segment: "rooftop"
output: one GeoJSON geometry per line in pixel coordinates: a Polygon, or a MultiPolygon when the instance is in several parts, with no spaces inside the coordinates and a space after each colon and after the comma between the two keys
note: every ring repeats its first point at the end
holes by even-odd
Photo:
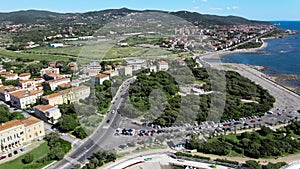
{"type": "Polygon", "coordinates": [[[17,98],[23,98],[38,94],[39,93],[43,93],[43,90],[34,90],[30,91],[25,90],[21,90],[17,91],[9,94],[17,98]]]}
{"type": "Polygon", "coordinates": [[[94,77],[96,78],[101,78],[108,77],[108,75],[104,74],[99,74],[94,77]]]}
{"type": "Polygon", "coordinates": [[[0,89],[1,94],[2,93],[6,91],[10,92],[13,91],[17,90],[16,87],[15,87],[11,85],[7,86],[1,86],[0,89]]]}
{"type": "Polygon", "coordinates": [[[23,123],[19,120],[14,120],[4,123],[3,122],[0,126],[0,131],[2,131],[12,127],[22,125],[23,123]]]}
{"type": "Polygon", "coordinates": [[[55,107],[56,106],[48,105],[38,105],[33,108],[35,108],[40,110],[41,111],[46,111],[55,107]]]}
{"type": "Polygon", "coordinates": [[[18,77],[24,77],[32,75],[29,73],[23,73],[18,75],[20,76],[18,77]]]}
{"type": "Polygon", "coordinates": [[[48,99],[54,98],[62,95],[59,93],[52,93],[54,94],[50,94],[42,97],[48,99]]]}
{"type": "Polygon", "coordinates": [[[21,122],[26,126],[24,127],[29,126],[40,122],[42,121],[38,119],[32,116],[24,120],[21,120],[21,122]]]}

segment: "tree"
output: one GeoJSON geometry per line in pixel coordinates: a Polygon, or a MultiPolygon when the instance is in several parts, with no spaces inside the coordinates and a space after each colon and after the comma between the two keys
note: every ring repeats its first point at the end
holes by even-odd
{"type": "Polygon", "coordinates": [[[73,130],[79,125],[77,120],[76,120],[70,115],[63,115],[59,120],[57,124],[58,129],[63,132],[68,132],[73,130]]]}
{"type": "Polygon", "coordinates": [[[75,129],[72,134],[76,137],[80,139],[84,139],[85,138],[88,136],[84,129],[81,127],[79,127],[75,129]]]}
{"type": "Polygon", "coordinates": [[[28,164],[32,162],[34,157],[33,156],[33,155],[29,153],[25,155],[24,156],[22,159],[22,161],[24,164],[28,164]]]}
{"type": "Polygon", "coordinates": [[[112,83],[111,85],[111,81],[107,80],[106,79],[103,83],[103,84],[105,87],[106,88],[107,88],[111,87],[112,83]]]}
{"type": "Polygon", "coordinates": [[[253,160],[249,160],[245,162],[247,163],[245,165],[250,168],[253,169],[261,169],[262,167],[257,161],[253,160]]]}

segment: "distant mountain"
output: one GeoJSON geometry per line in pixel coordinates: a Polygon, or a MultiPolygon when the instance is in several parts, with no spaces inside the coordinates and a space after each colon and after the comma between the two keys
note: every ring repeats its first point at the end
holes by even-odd
{"type": "Polygon", "coordinates": [[[241,17],[233,16],[221,16],[201,14],[196,12],[182,11],[175,12],[171,12],[155,10],[145,10],[143,11],[133,10],[125,8],[119,9],[110,9],[98,11],[94,11],[83,13],[59,13],[47,11],[32,10],[11,12],[9,13],[0,13],[0,23],[6,22],[7,23],[19,24],[38,23],[51,23],[76,23],[80,22],[94,24],[104,24],[132,13],[155,12],[161,12],[171,14],[184,19],[196,25],[208,26],[215,25],[233,25],[248,24],[252,25],[263,24],[272,24],[268,22],[249,20],[241,17]]]}

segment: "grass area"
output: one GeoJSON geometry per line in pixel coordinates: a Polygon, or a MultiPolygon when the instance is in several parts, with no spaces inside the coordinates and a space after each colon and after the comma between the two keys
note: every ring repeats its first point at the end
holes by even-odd
{"type": "Polygon", "coordinates": [[[21,58],[26,59],[30,59],[42,61],[42,60],[51,61],[59,60],[62,61],[69,61],[69,57],[64,56],[60,55],[56,55],[42,54],[32,54],[28,53],[16,52],[5,50],[0,50],[0,57],[3,56],[12,59],[21,58]]]}
{"type": "Polygon", "coordinates": [[[237,70],[238,68],[232,65],[224,64],[222,66],[230,69],[237,70]]]}
{"type": "Polygon", "coordinates": [[[82,127],[88,135],[92,134],[102,121],[103,119],[103,117],[98,115],[92,115],[88,117],[79,118],[79,121],[82,127]]]}
{"type": "MultiPolygon", "coordinates": [[[[36,162],[39,158],[44,156],[48,153],[50,152],[49,145],[48,147],[47,142],[45,142],[41,144],[41,145],[34,149],[26,153],[27,154],[29,153],[33,155],[34,159],[33,162],[36,162]]],[[[26,165],[22,163],[22,159],[25,155],[25,154],[11,161],[9,161],[0,165],[0,169],[21,169],[25,167],[26,165]]],[[[44,167],[42,166],[45,166],[51,163],[53,161],[50,161],[45,164],[39,163],[42,165],[40,165],[35,168],[30,168],[33,169],[39,169],[44,167]]]]}

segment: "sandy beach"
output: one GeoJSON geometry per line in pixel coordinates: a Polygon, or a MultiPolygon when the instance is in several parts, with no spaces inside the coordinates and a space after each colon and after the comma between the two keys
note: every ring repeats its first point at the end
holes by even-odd
{"type": "Polygon", "coordinates": [[[240,49],[231,51],[225,50],[227,51],[219,51],[207,53],[201,55],[199,56],[203,59],[214,59],[219,60],[221,55],[222,56],[231,54],[240,53],[251,53],[256,52],[265,48],[269,45],[268,44],[265,40],[269,39],[270,38],[266,38],[262,39],[262,41],[263,43],[261,47],[248,49],[240,49]]]}

